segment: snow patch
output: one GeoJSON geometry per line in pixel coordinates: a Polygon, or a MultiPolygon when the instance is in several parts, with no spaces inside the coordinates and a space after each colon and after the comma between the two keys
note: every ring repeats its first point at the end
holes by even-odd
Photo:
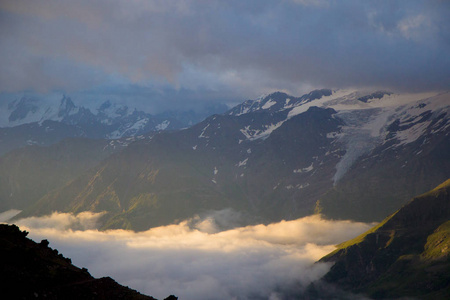
{"type": "Polygon", "coordinates": [[[396,132],[395,138],[400,142],[396,144],[397,147],[403,145],[411,143],[415,141],[423,135],[427,129],[431,122],[432,121],[424,121],[426,122],[419,123],[406,130],[396,132]]]}
{"type": "MultiPolygon", "coordinates": [[[[306,184],[296,184],[295,186],[293,185],[289,185],[285,187],[285,188],[289,190],[292,189],[296,188],[296,189],[300,190],[309,186],[311,184],[307,183],[304,183],[306,184]]],[[[274,187],[274,190],[276,187],[278,186],[274,187]]]]}
{"type": "Polygon", "coordinates": [[[301,189],[308,187],[310,184],[308,183],[304,184],[298,184],[297,183],[296,188],[300,190],[301,189]]]}
{"type": "Polygon", "coordinates": [[[209,137],[204,135],[205,133],[205,132],[210,125],[209,123],[208,125],[204,127],[201,133],[198,137],[199,138],[209,138],[209,137]]]}
{"type": "Polygon", "coordinates": [[[275,130],[281,126],[284,122],[285,121],[281,121],[275,124],[265,125],[264,124],[263,129],[252,129],[251,130],[250,125],[244,127],[244,129],[240,129],[240,132],[245,136],[247,140],[253,141],[259,139],[265,139],[275,130]]]}
{"type": "Polygon", "coordinates": [[[239,162],[237,165],[239,167],[246,166],[248,159],[249,158],[244,159],[246,160],[240,161],[239,162]]]}
{"type": "Polygon", "coordinates": [[[318,107],[324,107],[326,103],[332,100],[341,99],[354,93],[356,91],[354,90],[340,90],[336,91],[332,91],[334,92],[329,96],[323,96],[319,99],[317,99],[313,101],[305,103],[299,106],[297,106],[292,109],[291,110],[288,115],[288,119],[305,112],[311,107],[315,106],[318,107]]]}
{"type": "Polygon", "coordinates": [[[311,165],[307,167],[299,169],[293,170],[293,173],[306,173],[312,171],[314,169],[313,164],[312,162],[311,165]]]}
{"type": "Polygon", "coordinates": [[[37,145],[38,143],[38,142],[32,139],[30,139],[25,142],[29,145],[37,145]]]}
{"type": "MultiPolygon", "coordinates": [[[[244,129],[240,129],[240,131],[247,139],[251,139],[252,137],[252,133],[254,133],[254,131],[250,130],[250,125],[246,126],[245,125],[244,129]]],[[[238,140],[241,141],[238,143],[241,143],[242,140],[238,140]]]]}
{"type": "Polygon", "coordinates": [[[331,132],[327,133],[326,137],[330,139],[334,139],[339,137],[340,136],[340,132],[331,132]]]}
{"type": "Polygon", "coordinates": [[[170,125],[170,121],[166,120],[161,123],[155,126],[155,129],[159,131],[162,130],[164,130],[170,125]]]}
{"type": "Polygon", "coordinates": [[[273,99],[269,99],[262,107],[263,110],[268,109],[274,105],[277,103],[274,101],[271,100],[273,99]]]}
{"type": "Polygon", "coordinates": [[[117,139],[123,137],[123,136],[132,135],[144,129],[144,128],[149,121],[149,118],[144,118],[140,119],[132,125],[124,128],[122,127],[108,135],[108,138],[113,139],[117,139]]]}

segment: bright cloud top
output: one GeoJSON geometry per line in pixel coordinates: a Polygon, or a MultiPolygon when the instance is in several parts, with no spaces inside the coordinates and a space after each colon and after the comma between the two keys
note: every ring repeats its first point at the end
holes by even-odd
{"type": "Polygon", "coordinates": [[[102,232],[92,229],[100,214],[83,213],[76,216],[69,214],[55,213],[50,216],[24,219],[15,222],[24,230],[30,231],[30,237],[37,241],[45,238],[50,241],[50,246],[57,249],[66,256],[71,258],[75,265],[88,268],[95,277],[111,276],[120,283],[159,298],[163,298],[172,293],[183,299],[280,299],[301,294],[308,284],[324,275],[330,269],[328,264],[313,264],[321,257],[334,249],[334,244],[350,239],[370,228],[369,224],[341,221],[324,220],[317,216],[312,216],[292,221],[284,221],[273,224],[242,227],[218,232],[213,218],[196,219],[185,221],[178,224],[154,228],[144,232],[133,232],[122,230],[114,230],[102,232]]]}

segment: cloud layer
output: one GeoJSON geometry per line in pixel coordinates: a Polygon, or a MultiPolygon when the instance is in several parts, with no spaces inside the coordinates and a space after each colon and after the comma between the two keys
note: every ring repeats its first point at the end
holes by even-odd
{"type": "Polygon", "coordinates": [[[160,100],[160,106],[169,100],[181,105],[183,97],[186,93],[188,101],[228,101],[234,97],[244,98],[275,90],[285,90],[297,94],[314,87],[342,88],[347,87],[375,87],[424,90],[448,88],[450,84],[450,22],[448,18],[450,7],[449,1],[375,1],[289,0],[271,1],[267,0],[231,1],[122,0],[38,1],[26,0],[20,1],[6,0],[0,2],[0,64],[0,91],[12,92],[30,90],[45,92],[59,90],[71,92],[89,91],[93,94],[109,94],[138,101],[160,100]]]}
{"type": "Polygon", "coordinates": [[[100,214],[84,213],[74,216],[69,214],[55,213],[48,217],[23,219],[16,222],[22,230],[26,229],[34,240],[49,239],[51,247],[58,249],[64,255],[71,258],[74,264],[80,267],[87,267],[95,277],[110,276],[122,284],[127,285],[142,292],[162,299],[170,294],[174,294],[183,299],[282,299],[301,294],[308,284],[324,275],[330,269],[328,264],[312,264],[317,260],[334,249],[333,245],[353,237],[368,229],[371,225],[346,221],[327,221],[315,216],[273,224],[241,227],[219,232],[213,216],[220,216],[222,223],[228,215],[231,220],[235,219],[230,211],[222,211],[201,219],[188,220],[175,225],[154,228],[144,232],[134,232],[119,230],[100,232],[93,229],[100,214]]]}

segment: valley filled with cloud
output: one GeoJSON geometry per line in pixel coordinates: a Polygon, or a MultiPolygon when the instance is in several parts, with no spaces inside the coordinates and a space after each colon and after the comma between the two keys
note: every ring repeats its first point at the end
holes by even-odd
{"type": "Polygon", "coordinates": [[[317,280],[329,270],[330,264],[313,263],[334,249],[334,245],[354,237],[370,228],[373,224],[344,221],[325,220],[317,215],[294,220],[265,225],[257,225],[221,230],[214,216],[218,216],[222,223],[226,220],[236,220],[235,212],[229,210],[223,210],[202,218],[198,217],[172,225],[154,228],[141,232],[122,230],[97,231],[96,221],[101,217],[101,213],[86,212],[75,215],[64,213],[54,213],[48,216],[22,219],[15,222],[22,230],[30,231],[29,237],[38,242],[43,239],[48,239],[51,247],[57,249],[79,267],[86,267],[94,277],[111,276],[122,284],[158,298],[162,298],[172,293],[183,299],[284,299],[289,295],[301,295],[310,283],[317,280]]]}

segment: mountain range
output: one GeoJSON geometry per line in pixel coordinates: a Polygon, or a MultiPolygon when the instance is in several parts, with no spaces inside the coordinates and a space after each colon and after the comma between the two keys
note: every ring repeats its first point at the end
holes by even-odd
{"type": "Polygon", "coordinates": [[[227,109],[225,105],[218,105],[206,106],[198,112],[192,111],[169,111],[156,114],[152,114],[108,100],[104,102],[99,103],[95,109],[78,106],[68,97],[64,95],[59,101],[52,99],[44,99],[28,96],[12,101],[0,108],[0,155],[11,150],[28,145],[39,145],[43,146],[50,145],[69,137],[81,137],[97,139],[116,139],[124,137],[136,137],[151,131],[171,130],[184,128],[192,125],[202,120],[213,113],[222,112],[227,109]]]}
{"type": "Polygon", "coordinates": [[[107,141],[84,140],[85,150],[70,147],[70,152],[59,143],[44,147],[31,147],[12,151],[0,158],[1,203],[4,209],[18,209],[23,211],[16,218],[48,214],[55,210],[64,212],[105,211],[100,227],[142,230],[183,220],[227,208],[243,213],[248,224],[260,222],[265,223],[320,213],[329,218],[365,221],[379,221],[402,206],[413,196],[425,192],[450,177],[449,110],[450,92],[440,92],[413,94],[398,94],[381,91],[339,90],[335,91],[324,89],[313,91],[300,97],[295,97],[279,92],[246,101],[222,114],[213,115],[190,127],[179,130],[154,132],[137,137],[116,139],[107,141]],[[44,170],[44,166],[50,168],[45,172],[62,175],[56,182],[51,175],[35,176],[34,187],[27,186],[29,169],[44,170]],[[52,165],[39,158],[41,152],[52,153],[49,157],[62,157],[60,164],[52,165]],[[70,165],[78,165],[76,170],[70,171],[63,159],[68,159],[70,165]],[[64,155],[73,151],[70,159],[64,155]],[[29,164],[23,163],[26,156],[29,164]]]}

